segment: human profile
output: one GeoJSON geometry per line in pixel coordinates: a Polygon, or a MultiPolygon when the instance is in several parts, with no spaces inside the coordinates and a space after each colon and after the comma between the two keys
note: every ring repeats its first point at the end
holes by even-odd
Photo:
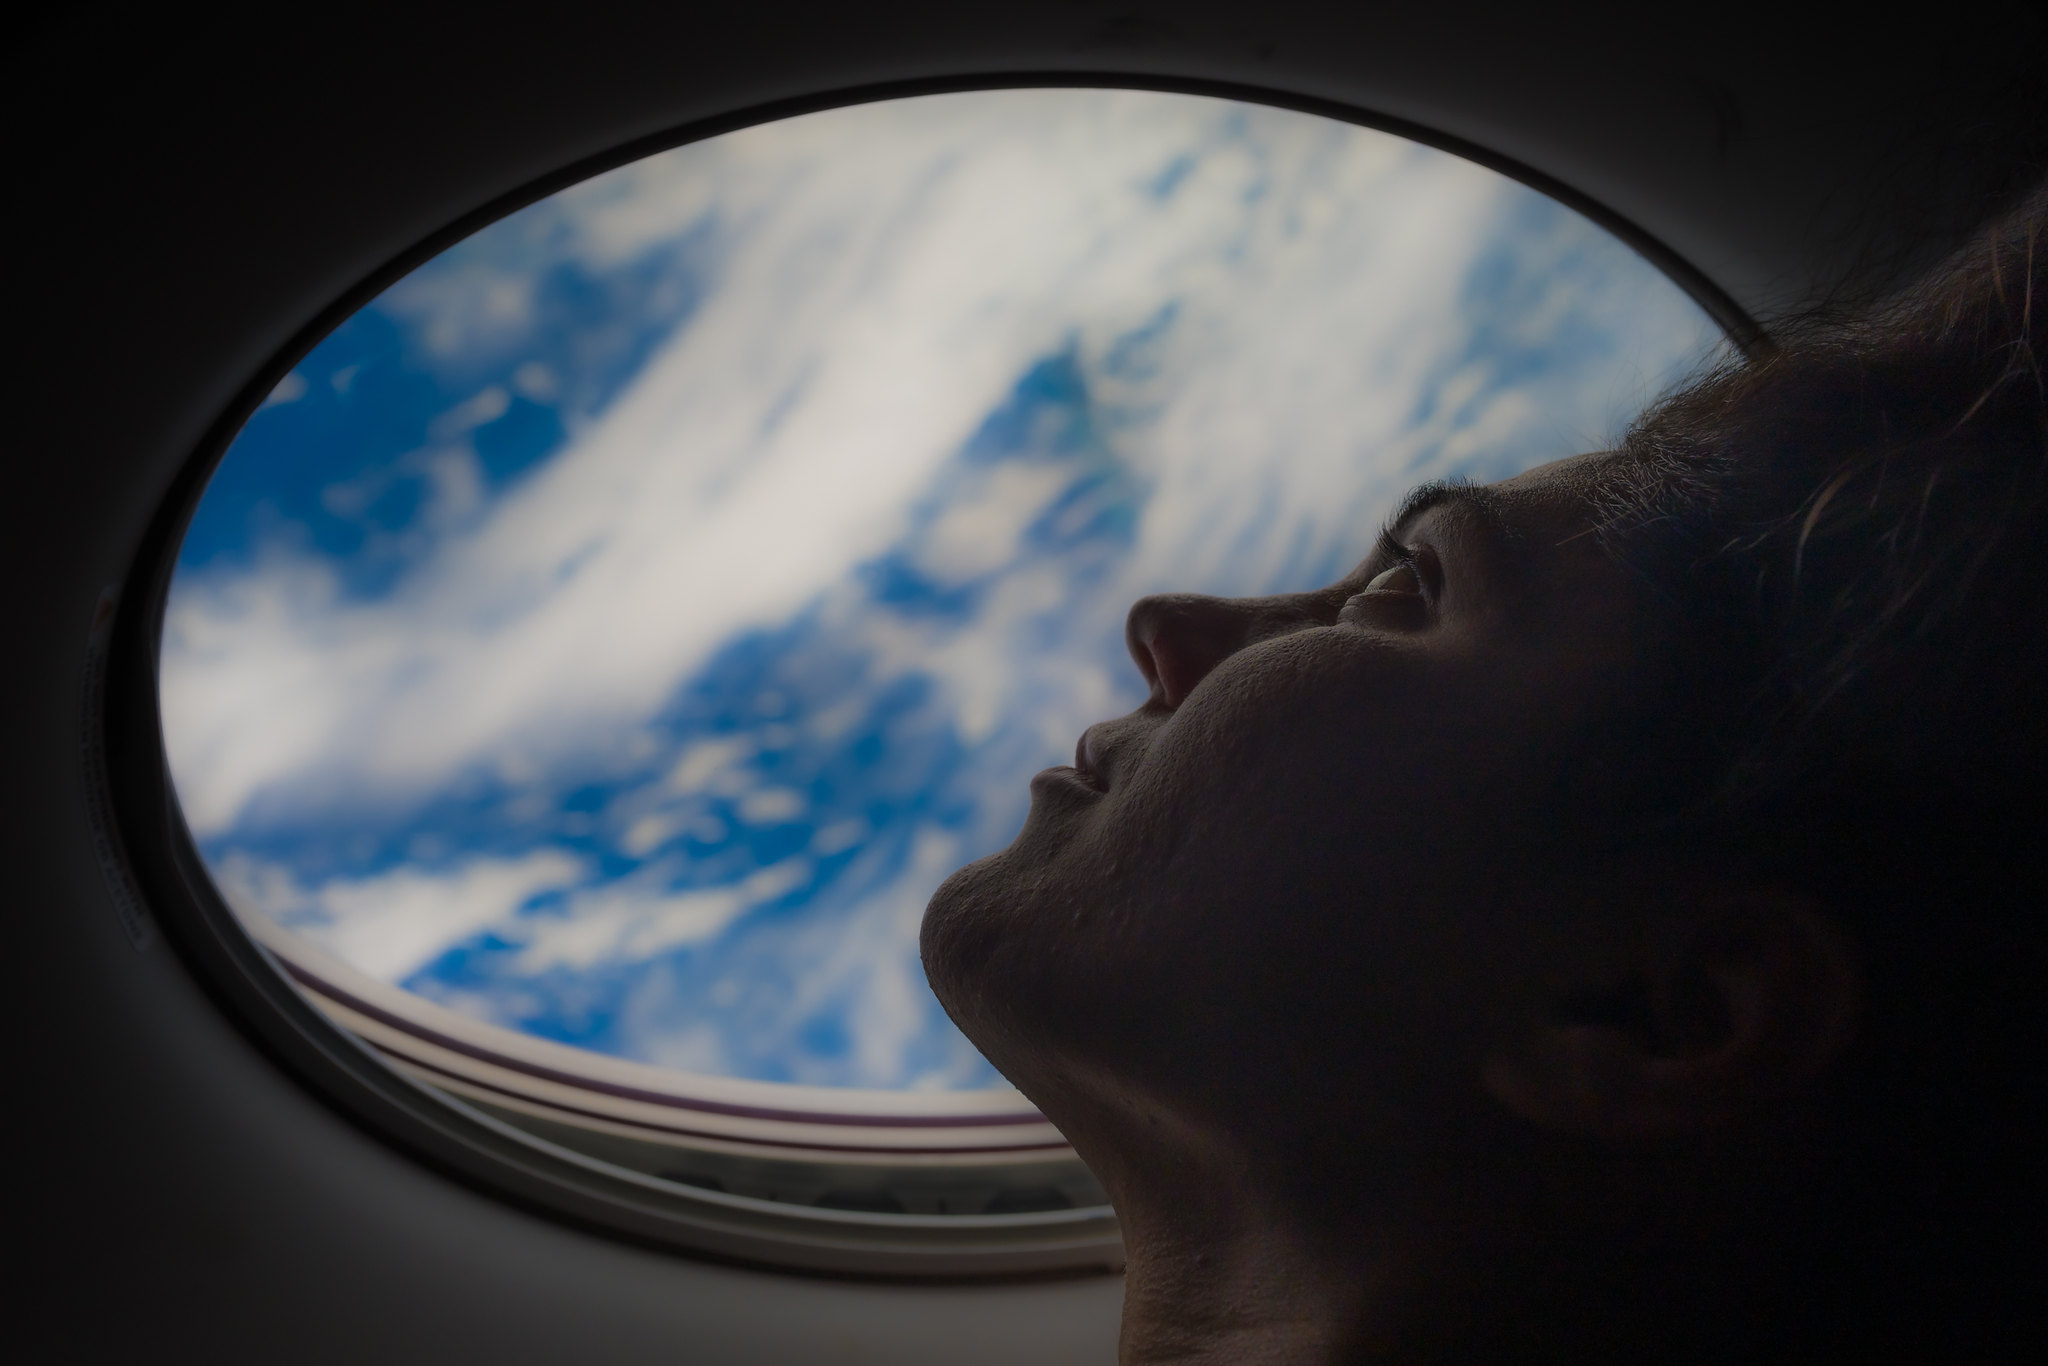
{"type": "Polygon", "coordinates": [[[1358,567],[1335,585],[1255,600],[1149,597],[1131,609],[1128,642],[1152,692],[1139,710],[1088,729],[1071,765],[1040,773],[1017,841],[952,876],[932,899],[920,941],[932,987],[965,1034],[1062,1129],[1113,1197],[1128,1246],[1125,1362],[1737,1361],[1857,1350],[1881,1360],[1973,1360],[2040,1331],[2043,884],[2042,794],[2048,762],[2048,193],[2038,192],[1910,289],[1872,308],[1788,327],[1774,354],[1721,367],[1655,406],[1615,445],[1490,485],[1431,484],[1411,494],[1358,567]]]}

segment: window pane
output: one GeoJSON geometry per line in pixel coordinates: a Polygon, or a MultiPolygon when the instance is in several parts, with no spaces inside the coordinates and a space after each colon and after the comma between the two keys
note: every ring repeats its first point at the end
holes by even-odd
{"type": "Polygon", "coordinates": [[[1142,699],[1121,635],[1127,604],[1155,590],[1244,594],[1305,588],[1344,572],[1405,486],[1441,475],[1490,479],[1608,441],[1640,402],[1720,342],[1714,325],[1667,279],[1586,219],[1488,170],[1385,134],[1282,110],[1155,92],[1047,90],[942,95],[831,111],[744,130],[654,156],[552,196],[478,233],[397,283],[311,351],[250,421],[216,472],[180,553],[162,659],[166,737],[186,819],[237,913],[280,925],[365,974],[473,1018],[621,1058],[731,1078],[859,1088],[969,1090],[1001,1084],[932,1000],[917,963],[916,924],[937,881],[1013,837],[1033,771],[1068,759],[1081,729],[1142,699]]]}

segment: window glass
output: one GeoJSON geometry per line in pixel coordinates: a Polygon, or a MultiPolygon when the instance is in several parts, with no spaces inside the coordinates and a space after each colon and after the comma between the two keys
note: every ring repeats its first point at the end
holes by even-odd
{"type": "Polygon", "coordinates": [[[1348,568],[1399,491],[1425,477],[1491,478],[1608,441],[1639,403],[1720,342],[1712,322],[1670,281],[1585,218],[1494,172],[1386,134],[1302,114],[1180,94],[1052,90],[951,94],[820,112],[683,146],[584,182],[487,227],[396,283],[307,353],[247,424],[217,469],[180,550],[160,661],[167,750],[187,822],[225,898],[252,927],[391,994],[553,1044],[703,1077],[866,1090],[984,1092],[1002,1081],[950,1025],[921,977],[915,929],[936,882],[1016,833],[1033,771],[1068,759],[1081,729],[1142,699],[1121,630],[1131,600],[1161,589],[1243,594],[1311,587],[1348,568]]]}

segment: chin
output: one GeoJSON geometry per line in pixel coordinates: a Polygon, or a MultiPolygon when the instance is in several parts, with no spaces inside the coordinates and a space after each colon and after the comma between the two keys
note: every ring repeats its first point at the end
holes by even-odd
{"type": "Polygon", "coordinates": [[[1059,998],[1071,995],[1090,947],[1085,934],[1075,932],[1087,922],[1082,898],[1061,874],[1059,852],[1063,843],[1033,838],[1038,811],[1035,803],[1033,820],[1009,848],[961,868],[942,883],[927,904],[920,930],[920,955],[933,992],[958,1027],[1002,1072],[1012,1072],[1005,1056],[1056,1030],[1056,1021],[1072,1006],[1059,998]]]}
{"type": "Polygon", "coordinates": [[[1013,896],[1006,894],[1014,878],[1009,867],[1009,849],[967,865],[949,876],[935,891],[924,912],[919,933],[920,956],[931,987],[950,1017],[977,1046],[984,1046],[978,1035],[978,1018],[985,1013],[987,986],[992,967],[1003,959],[1007,927],[1014,918],[1013,896]]]}

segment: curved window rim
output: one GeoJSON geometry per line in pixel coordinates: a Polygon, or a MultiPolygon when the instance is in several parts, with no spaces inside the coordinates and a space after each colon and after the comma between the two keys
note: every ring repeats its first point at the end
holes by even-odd
{"type": "MultiPolygon", "coordinates": [[[[99,658],[89,661],[85,733],[90,798],[120,896],[133,897],[240,1031],[295,1079],[360,1128],[471,1187],[575,1226],[688,1255],[767,1269],[857,1279],[998,1280],[1121,1270],[1122,1252],[1114,1216],[1106,1205],[1047,1213],[982,1216],[858,1213],[772,1204],[711,1189],[682,1189],[547,1142],[444,1090],[421,1085],[311,1002],[306,989],[358,1016],[420,1037],[422,1019],[471,1044],[485,1030],[485,1065],[504,1064],[505,1042],[529,1075],[560,1073],[558,1052],[575,1055],[585,1084],[594,1070],[629,1093],[661,1070],[593,1055],[466,1021],[419,1001],[392,1013],[379,992],[405,996],[282,940],[269,946],[224,903],[186,826],[170,776],[158,696],[159,645],[177,551],[214,468],[267,395],[319,342],[398,280],[487,225],[575,184],[672,148],[797,115],[918,96],[1018,89],[1130,89],[1255,103],[1368,128],[1442,151],[1521,183],[1585,217],[1644,258],[1699,305],[1745,355],[1769,349],[1763,328],[1689,261],[1621,215],[1550,176],[1457,136],[1351,105],[1269,87],[1133,73],[1021,71],[859,86],[747,107],[632,140],[539,177],[430,233],[333,300],[251,376],[184,463],[140,544],[99,658]]],[[[852,1147],[877,1150],[884,1135],[909,1136],[920,1153],[985,1146],[1016,1156],[1068,1149],[1048,1123],[1003,1094],[962,1102],[972,1092],[874,1107],[833,1102],[818,1089],[735,1082],[711,1095],[624,1098],[688,1111],[692,1122],[814,1125],[807,1148],[824,1132],[861,1135],[852,1147]]]]}

